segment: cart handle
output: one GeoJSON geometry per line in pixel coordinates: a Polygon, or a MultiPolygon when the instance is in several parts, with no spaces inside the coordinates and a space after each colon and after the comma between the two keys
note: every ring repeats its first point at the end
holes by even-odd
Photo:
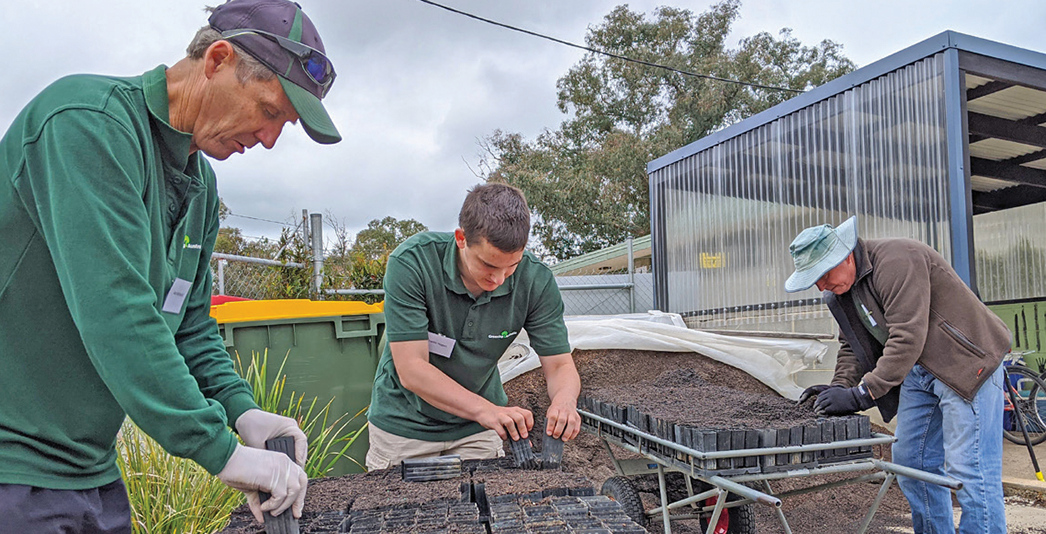
{"type": "Polygon", "coordinates": [[[897,475],[903,476],[945,487],[955,491],[961,490],[963,486],[962,482],[954,478],[935,474],[904,466],[876,459],[872,459],[873,463],[884,471],[897,475]]]}
{"type": "Polygon", "coordinates": [[[781,500],[778,498],[718,476],[711,476],[706,480],[711,484],[726,491],[737,494],[758,503],[770,506],[777,508],[781,508],[781,500]]]}

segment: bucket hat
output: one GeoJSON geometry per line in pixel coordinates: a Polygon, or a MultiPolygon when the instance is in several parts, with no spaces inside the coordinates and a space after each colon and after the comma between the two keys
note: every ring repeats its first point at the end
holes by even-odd
{"type": "Polygon", "coordinates": [[[314,25],[297,3],[286,0],[230,0],[214,9],[208,21],[212,28],[222,34],[223,39],[233,42],[276,74],[286,95],[295,109],[307,134],[315,141],[322,144],[332,144],[340,141],[341,137],[321,101],[330,89],[335,77],[333,66],[326,56],[324,46],[314,25]]]}
{"type": "Polygon", "coordinates": [[[806,228],[794,239],[789,248],[796,270],[785,282],[785,291],[796,292],[810,288],[829,271],[842,263],[853,250],[857,243],[856,217],[852,216],[836,228],[827,224],[806,228]]]}

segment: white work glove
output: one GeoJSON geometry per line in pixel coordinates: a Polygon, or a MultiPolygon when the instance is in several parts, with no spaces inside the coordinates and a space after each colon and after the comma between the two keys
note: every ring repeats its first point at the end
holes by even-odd
{"type": "Polygon", "coordinates": [[[295,454],[295,461],[304,468],[308,455],[308,442],[307,438],[294,419],[274,414],[258,409],[250,409],[242,414],[236,421],[234,426],[245,444],[249,447],[265,449],[267,440],[282,436],[290,436],[294,438],[295,454]]]}
{"type": "Polygon", "coordinates": [[[223,483],[246,494],[249,506],[257,521],[263,523],[263,512],[270,512],[273,516],[277,516],[290,508],[295,518],[301,518],[308,480],[304,470],[296,464],[284,453],[248,447],[237,444],[236,448],[223,469],[217,476],[223,483]],[[260,503],[259,491],[267,492],[272,496],[264,503],[260,503]]]}

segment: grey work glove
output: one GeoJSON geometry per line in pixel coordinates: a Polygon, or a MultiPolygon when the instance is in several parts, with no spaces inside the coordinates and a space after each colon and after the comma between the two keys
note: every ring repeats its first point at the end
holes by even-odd
{"type": "Polygon", "coordinates": [[[815,401],[814,408],[815,413],[819,415],[848,415],[871,408],[875,405],[874,401],[863,383],[851,388],[833,387],[820,393],[815,401]]]}
{"type": "Polygon", "coordinates": [[[246,494],[250,509],[258,522],[263,523],[263,512],[270,512],[273,516],[277,516],[290,508],[294,518],[301,518],[308,480],[304,470],[295,463],[284,453],[249,447],[237,444],[236,448],[223,469],[217,476],[223,483],[246,494]],[[259,491],[267,492],[272,496],[264,503],[260,502],[259,491]]]}
{"type": "Polygon", "coordinates": [[[299,466],[304,467],[308,456],[308,442],[307,438],[294,419],[274,414],[258,409],[252,409],[243,413],[236,421],[234,426],[245,444],[249,447],[261,449],[265,449],[267,440],[282,436],[290,436],[294,438],[295,454],[295,460],[299,466]]]}
{"type": "Polygon", "coordinates": [[[824,384],[814,385],[806,388],[801,394],[796,404],[801,404],[803,403],[812,397],[815,398],[822,392],[832,387],[842,387],[840,386],[834,386],[824,384]]]}

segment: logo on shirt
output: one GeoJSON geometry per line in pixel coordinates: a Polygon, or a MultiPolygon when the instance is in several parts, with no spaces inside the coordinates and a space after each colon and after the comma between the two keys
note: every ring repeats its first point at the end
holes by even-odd
{"type": "Polygon", "coordinates": [[[183,249],[190,249],[199,250],[203,247],[199,244],[191,244],[189,236],[185,234],[184,238],[184,242],[183,249]]]}
{"type": "Polygon", "coordinates": [[[505,339],[509,338],[518,334],[518,331],[508,332],[510,331],[503,331],[498,334],[489,334],[488,337],[490,339],[505,339]]]}

